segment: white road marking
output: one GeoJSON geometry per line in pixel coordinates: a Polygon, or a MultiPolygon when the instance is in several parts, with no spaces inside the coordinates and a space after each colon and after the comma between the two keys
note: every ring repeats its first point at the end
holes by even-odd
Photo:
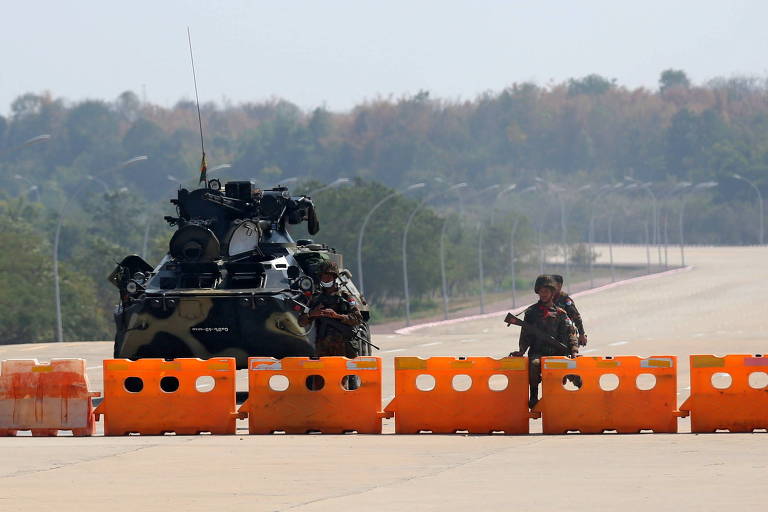
{"type": "Polygon", "coordinates": [[[693,335],[693,337],[698,338],[702,337],[706,335],[706,333],[697,333],[693,335]]]}
{"type": "Polygon", "coordinates": [[[463,339],[459,341],[463,343],[477,342],[479,340],[475,339],[463,339]]]}
{"type": "Polygon", "coordinates": [[[584,354],[594,352],[598,349],[588,349],[580,352],[580,353],[584,354]]]}
{"type": "Polygon", "coordinates": [[[384,350],[379,352],[382,353],[392,353],[405,351],[407,349],[401,348],[400,349],[384,350]]]}
{"type": "Polygon", "coordinates": [[[102,366],[100,365],[98,366],[93,366],[85,368],[88,370],[93,370],[102,368],[102,366]]]}
{"type": "Polygon", "coordinates": [[[416,346],[421,347],[425,347],[439,345],[443,343],[441,342],[432,342],[430,343],[426,343],[418,345],[416,346]]]}
{"type": "Polygon", "coordinates": [[[630,343],[627,341],[620,341],[618,342],[610,343],[609,346],[617,346],[624,345],[630,343]]]}

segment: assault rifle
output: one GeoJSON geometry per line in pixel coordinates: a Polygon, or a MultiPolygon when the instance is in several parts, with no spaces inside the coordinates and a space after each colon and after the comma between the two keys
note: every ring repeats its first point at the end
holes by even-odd
{"type": "Polygon", "coordinates": [[[512,314],[513,313],[508,313],[504,320],[508,327],[511,325],[516,325],[522,327],[524,327],[532,332],[545,342],[551,347],[568,355],[572,354],[572,349],[556,339],[545,331],[534,324],[530,322],[527,322],[512,314]]]}

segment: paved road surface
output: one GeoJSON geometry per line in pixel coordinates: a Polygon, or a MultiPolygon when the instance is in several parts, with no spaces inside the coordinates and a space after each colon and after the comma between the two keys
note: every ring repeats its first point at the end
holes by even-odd
{"type": "MultiPolygon", "coordinates": [[[[541,510],[688,510],[762,510],[768,497],[764,479],[768,472],[768,434],[722,434],[528,436],[231,436],[95,438],[0,438],[0,511],[53,510],[178,510],[191,511],[228,510],[237,505],[246,510],[541,510]]],[[[768,319],[762,289],[768,275],[765,265],[768,248],[690,248],[686,259],[695,268],[655,279],[633,282],[578,299],[590,336],[589,355],[680,355],[680,401],[687,396],[687,353],[768,353],[768,319]]],[[[375,338],[389,370],[395,355],[504,355],[515,346],[514,333],[498,317],[418,330],[408,336],[386,335],[375,338]]],[[[92,386],[99,389],[100,359],[110,356],[110,345],[104,342],[0,346],[0,358],[88,357],[92,386]]],[[[644,248],[623,247],[616,250],[616,261],[645,261],[644,248]]],[[[391,396],[392,382],[385,382],[385,397],[391,396]]],[[[531,427],[540,430],[538,420],[531,427]]]]}

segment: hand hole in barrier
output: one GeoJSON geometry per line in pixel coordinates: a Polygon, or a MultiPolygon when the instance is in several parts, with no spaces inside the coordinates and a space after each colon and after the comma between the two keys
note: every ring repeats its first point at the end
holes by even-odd
{"type": "Polygon", "coordinates": [[[211,376],[201,376],[196,379],[195,383],[195,387],[198,392],[205,393],[209,392],[213,390],[215,386],[215,379],[211,376]]]}
{"type": "Polygon", "coordinates": [[[179,381],[177,377],[171,376],[164,376],[160,381],[160,387],[162,391],[169,393],[176,392],[179,387],[179,381]]]}
{"type": "Polygon", "coordinates": [[[421,374],[416,377],[416,386],[418,390],[423,391],[430,391],[434,390],[436,383],[434,376],[427,374],[421,374]]]}
{"type": "Polygon", "coordinates": [[[127,392],[132,393],[137,393],[143,391],[143,380],[138,377],[127,377],[124,381],[124,387],[127,392]]]}
{"type": "Polygon", "coordinates": [[[322,389],[325,385],[325,380],[322,376],[318,375],[309,375],[306,379],[306,387],[311,391],[318,391],[322,389]]]}
{"type": "Polygon", "coordinates": [[[636,385],[639,390],[650,390],[654,388],[656,384],[656,379],[655,375],[648,373],[640,373],[636,378],[636,385]]]}
{"type": "Polygon", "coordinates": [[[491,391],[501,391],[506,390],[509,384],[509,380],[506,375],[498,374],[494,374],[489,377],[488,382],[488,386],[491,391]]]}
{"type": "Polygon", "coordinates": [[[562,382],[563,388],[569,391],[578,391],[582,387],[583,383],[581,376],[573,374],[568,374],[563,377],[562,382]]]}
{"type": "Polygon", "coordinates": [[[349,391],[353,391],[360,388],[361,382],[360,377],[356,375],[347,375],[341,378],[341,385],[342,389],[349,391]]]}
{"type": "Polygon", "coordinates": [[[714,388],[719,389],[726,389],[730,387],[732,383],[732,378],[729,373],[721,372],[717,372],[711,375],[711,383],[714,388]]]}
{"type": "Polygon", "coordinates": [[[268,382],[269,387],[271,390],[280,392],[285,391],[289,388],[289,379],[284,375],[272,375],[268,382]]]}
{"type": "Polygon", "coordinates": [[[765,372],[751,372],[748,378],[749,386],[754,389],[762,389],[768,387],[768,374],[765,372]]]}
{"type": "Polygon", "coordinates": [[[605,391],[612,391],[618,388],[619,384],[619,378],[616,374],[608,373],[600,376],[599,383],[601,389],[605,391]]]}
{"type": "Polygon", "coordinates": [[[461,374],[457,375],[454,375],[452,379],[452,386],[454,390],[461,392],[466,391],[470,389],[472,385],[472,380],[470,376],[465,374],[461,374]]]}

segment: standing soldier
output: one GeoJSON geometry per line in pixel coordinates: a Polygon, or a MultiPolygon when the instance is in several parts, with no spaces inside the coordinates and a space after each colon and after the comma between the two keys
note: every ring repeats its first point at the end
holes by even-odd
{"type": "Polygon", "coordinates": [[[316,330],[316,356],[345,356],[349,358],[358,357],[360,348],[356,338],[355,329],[364,321],[357,307],[355,299],[345,292],[338,290],[338,268],[333,262],[324,262],[320,270],[319,282],[321,291],[311,297],[308,304],[309,312],[300,315],[298,321],[301,326],[306,327],[314,322],[316,330]]]}
{"type": "Polygon", "coordinates": [[[578,353],[578,339],[566,312],[562,309],[555,306],[553,301],[555,296],[557,287],[556,282],[551,276],[542,275],[537,277],[534,286],[535,293],[539,295],[539,301],[527,309],[524,314],[524,318],[519,340],[519,350],[511,353],[510,356],[521,357],[528,351],[529,365],[529,379],[530,391],[529,408],[533,408],[538,402],[538,387],[541,380],[541,363],[540,358],[544,356],[570,356],[575,357],[578,353]]]}
{"type": "Polygon", "coordinates": [[[564,310],[565,310],[578,332],[578,340],[580,346],[587,346],[587,336],[583,324],[582,318],[574,302],[570,296],[562,291],[562,287],[564,282],[563,277],[564,276],[555,274],[551,276],[556,281],[556,294],[554,300],[554,305],[564,310]]]}

